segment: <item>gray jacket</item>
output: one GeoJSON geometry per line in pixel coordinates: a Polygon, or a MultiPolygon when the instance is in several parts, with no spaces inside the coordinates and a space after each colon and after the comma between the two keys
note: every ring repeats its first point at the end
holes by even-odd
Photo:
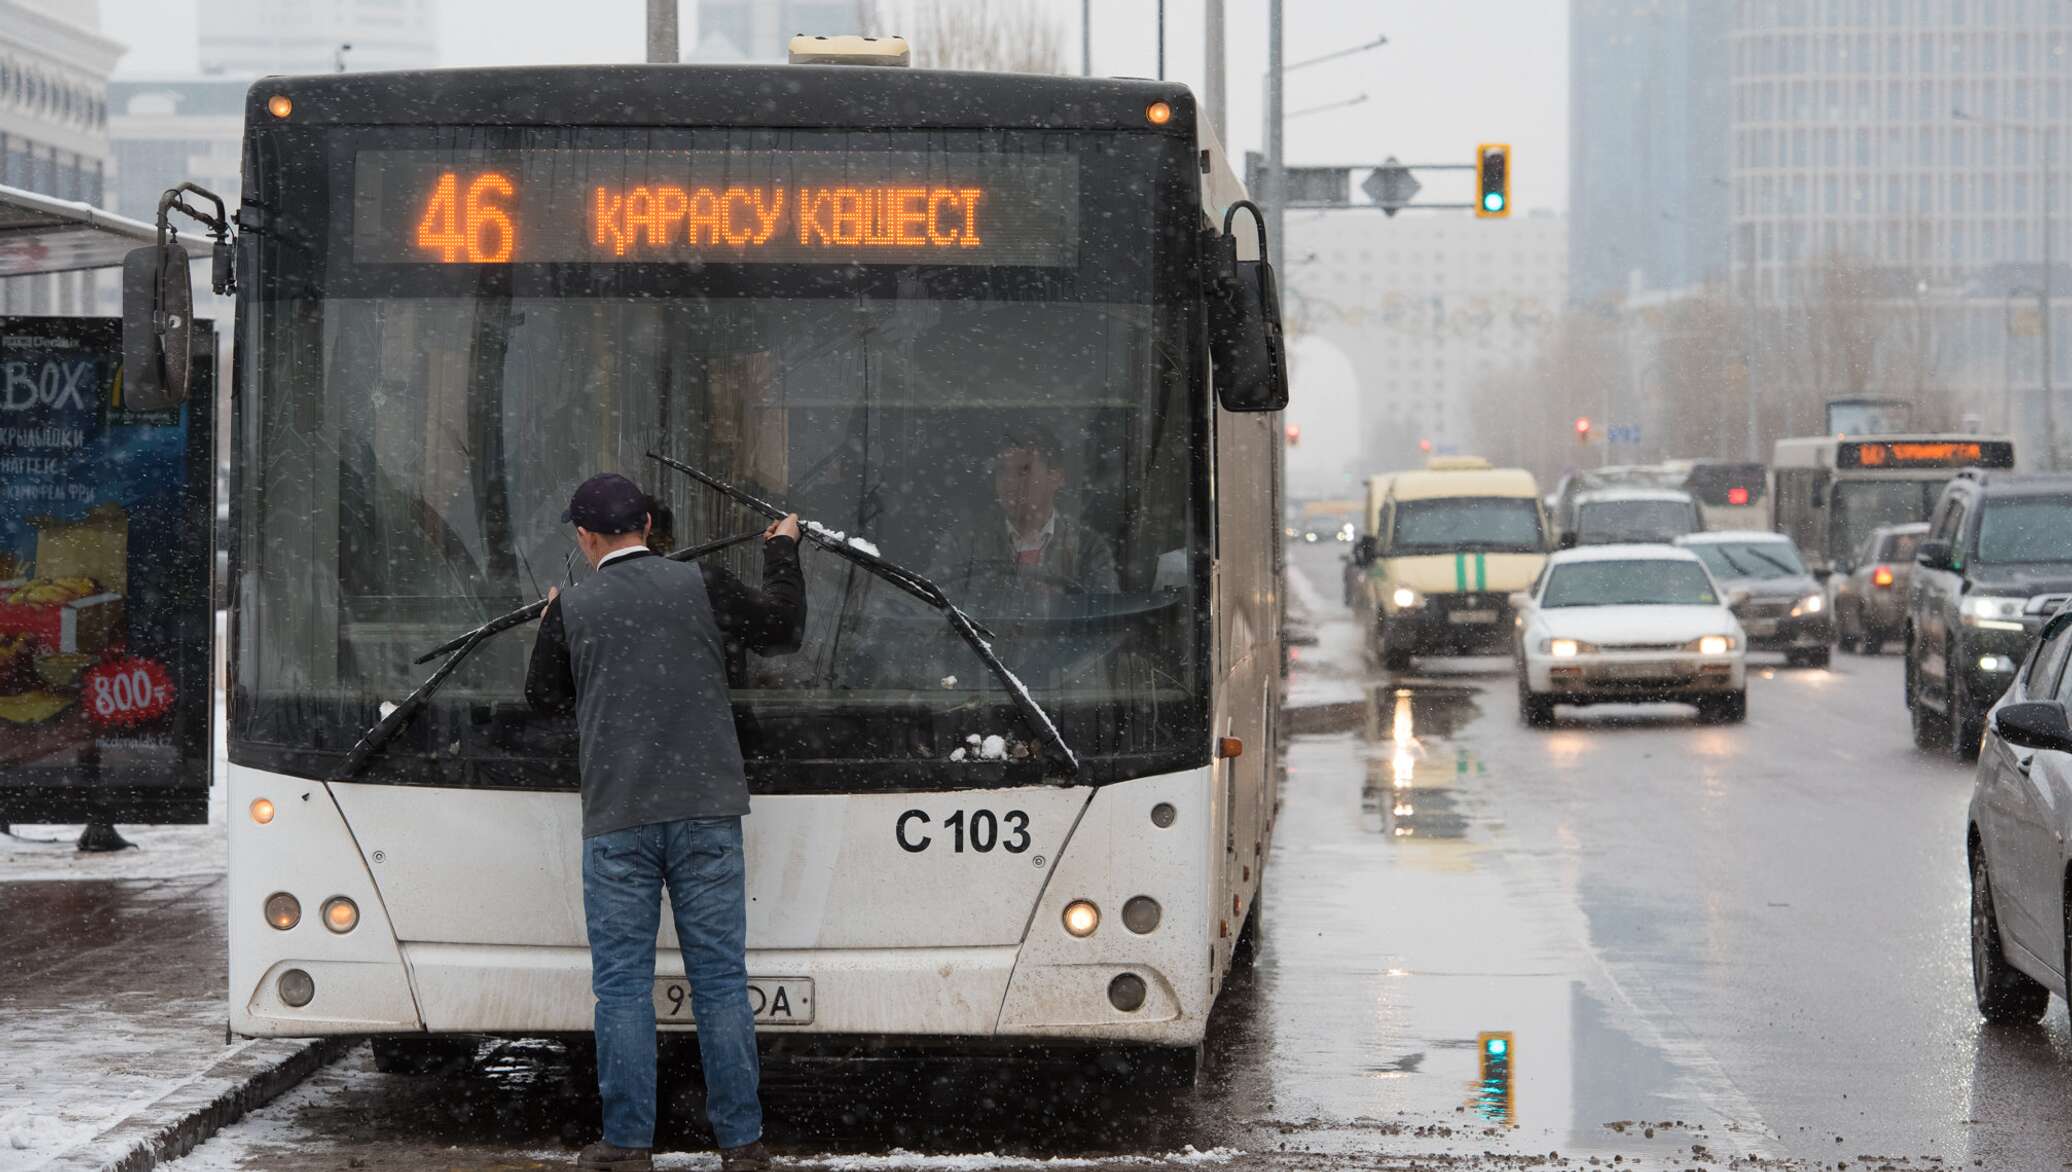
{"type": "Polygon", "coordinates": [[[805,595],[795,542],[777,537],[764,545],[764,590],[752,589],[721,568],[709,570],[642,552],[613,559],[588,578],[562,592],[543,617],[528,673],[526,698],[542,711],[574,711],[580,738],[583,833],[587,837],[651,823],[746,814],[748,799],[743,761],[733,717],[726,670],[729,642],[768,655],[796,650],[805,620],[805,595]]]}

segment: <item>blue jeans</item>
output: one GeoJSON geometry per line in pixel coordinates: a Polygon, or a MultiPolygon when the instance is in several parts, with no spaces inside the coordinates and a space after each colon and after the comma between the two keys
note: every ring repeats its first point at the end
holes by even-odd
{"type": "Polygon", "coordinates": [[[708,1118],[720,1148],[736,1147],[760,1139],[759,1063],[745,962],[745,872],[740,817],[729,817],[650,824],[586,838],[583,845],[584,897],[596,1002],[594,1023],[605,1141],[622,1148],[652,1148],[656,1114],[656,1022],[653,997],[662,886],[666,883],[689,984],[707,1092],[708,1118]]]}

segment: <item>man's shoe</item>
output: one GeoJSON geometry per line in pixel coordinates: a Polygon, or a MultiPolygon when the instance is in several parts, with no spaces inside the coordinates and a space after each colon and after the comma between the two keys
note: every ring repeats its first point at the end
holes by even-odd
{"type": "Polygon", "coordinates": [[[758,1140],[738,1147],[721,1149],[722,1172],[764,1172],[771,1167],[771,1158],[762,1141],[758,1140]]]}
{"type": "Polygon", "coordinates": [[[600,1140],[582,1149],[578,1156],[576,1167],[601,1172],[652,1172],[653,1166],[651,1150],[621,1148],[600,1140]]]}

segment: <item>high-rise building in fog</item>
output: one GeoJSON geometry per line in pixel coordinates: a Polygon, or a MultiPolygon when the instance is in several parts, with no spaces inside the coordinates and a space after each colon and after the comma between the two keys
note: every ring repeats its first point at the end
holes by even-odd
{"type": "Polygon", "coordinates": [[[204,73],[254,77],[269,74],[325,73],[344,68],[358,71],[432,68],[438,64],[435,0],[198,0],[199,63],[204,73]]]}
{"type": "Polygon", "coordinates": [[[1303,332],[1320,336],[1343,352],[1359,383],[1358,440],[1362,464],[1356,475],[1420,463],[1419,440],[1430,441],[1434,452],[1473,452],[1487,436],[1477,426],[1503,427],[1505,421],[1475,420],[1474,386],[1500,371],[1529,362],[1560,313],[1568,281],[1568,229],[1562,218],[1541,211],[1496,221],[1432,214],[1387,218],[1367,210],[1316,212],[1288,212],[1281,276],[1283,308],[1303,332]]]}
{"type": "Polygon", "coordinates": [[[696,46],[686,57],[695,61],[784,61],[790,38],[797,33],[824,34],[859,32],[859,4],[854,0],[699,0],[696,46]]]}
{"type": "Polygon", "coordinates": [[[1569,282],[1572,301],[1619,301],[1629,290],[1675,291],[1725,277],[1728,259],[1728,81],[1725,52],[1735,4],[1727,0],[1570,0],[1570,109],[1569,282]]]}
{"type": "MultiPolygon", "coordinates": [[[[107,79],[123,48],[98,30],[98,5],[91,0],[0,0],[0,183],[60,199],[102,202],[109,151],[107,79]]],[[[86,276],[77,272],[0,280],[0,313],[83,313],[89,309],[86,276]]]]}
{"type": "MultiPolygon", "coordinates": [[[[2065,167],[2066,79],[2072,8],[2050,0],[1855,0],[1849,3],[1738,3],[1727,61],[1732,75],[1733,266],[1738,289],[1765,297],[1779,296],[1806,265],[1833,256],[1874,267],[1891,289],[2032,283],[2040,273],[2043,174],[2047,154],[2065,167]]],[[[2065,218],[2072,210],[2062,178],[2056,183],[2055,247],[2061,266],[2066,256],[2065,218]]]]}

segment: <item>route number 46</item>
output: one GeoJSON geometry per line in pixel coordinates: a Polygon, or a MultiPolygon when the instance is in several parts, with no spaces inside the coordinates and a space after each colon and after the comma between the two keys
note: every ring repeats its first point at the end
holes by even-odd
{"type": "Polygon", "coordinates": [[[442,262],[503,263],[511,261],[515,248],[515,226],[507,209],[489,201],[494,197],[508,199],[516,191],[509,177],[490,171],[474,176],[463,191],[459,176],[453,172],[441,173],[416,232],[417,247],[439,253],[442,262]]]}
{"type": "MultiPolygon", "coordinates": [[[[953,853],[989,853],[997,848],[1015,854],[1027,852],[1032,842],[1028,829],[1031,820],[1025,811],[1011,810],[997,815],[990,809],[981,809],[969,813],[959,810],[941,821],[940,828],[952,846],[953,853]]],[[[909,809],[896,819],[895,836],[900,847],[911,854],[929,850],[937,838],[927,830],[933,820],[924,810],[909,809]]]]}

